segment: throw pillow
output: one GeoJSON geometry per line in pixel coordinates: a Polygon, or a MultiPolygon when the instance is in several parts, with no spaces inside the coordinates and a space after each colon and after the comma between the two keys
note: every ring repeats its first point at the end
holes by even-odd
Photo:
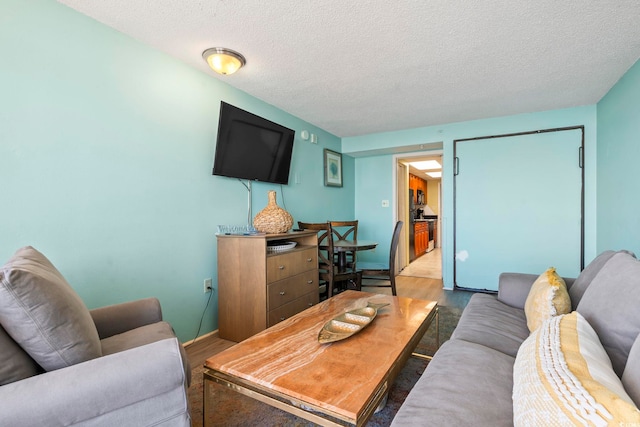
{"type": "Polygon", "coordinates": [[[528,329],[532,332],[540,326],[542,322],[553,316],[569,313],[571,310],[571,304],[565,282],[556,272],[555,268],[551,267],[537,278],[532,286],[525,302],[525,308],[524,306],[528,329]]]}
{"type": "Polygon", "coordinates": [[[588,425],[599,426],[640,425],[640,412],[623,388],[622,384],[612,368],[610,361],[595,332],[584,318],[577,311],[570,314],[554,317],[547,320],[523,342],[517,354],[514,367],[513,405],[515,426],[550,425],[588,425]]]}
{"type": "Polygon", "coordinates": [[[87,308],[79,297],[59,272],[46,257],[32,247],[25,247],[18,250],[10,260],[0,269],[0,322],[8,333],[42,368],[49,371],[69,366],[101,356],[101,345],[95,325],[87,308]]]}
{"type": "Polygon", "coordinates": [[[636,339],[630,351],[621,381],[627,392],[637,405],[640,405],[640,334],[636,339]]]}
{"type": "Polygon", "coordinates": [[[39,369],[36,363],[7,333],[0,325],[0,386],[27,378],[35,375],[39,373],[39,369]]]}
{"type": "Polygon", "coordinates": [[[607,353],[618,376],[622,376],[630,350],[640,331],[640,261],[629,253],[619,252],[611,257],[592,281],[582,297],[576,309],[589,323],[597,333],[607,353]]]}

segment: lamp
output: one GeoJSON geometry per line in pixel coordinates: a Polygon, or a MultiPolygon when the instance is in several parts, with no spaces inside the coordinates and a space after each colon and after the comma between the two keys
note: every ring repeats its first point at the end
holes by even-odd
{"type": "Polygon", "coordinates": [[[230,49],[216,47],[207,49],[202,54],[203,58],[213,70],[220,74],[227,75],[235,73],[239,69],[246,64],[246,60],[243,55],[230,49]]]}

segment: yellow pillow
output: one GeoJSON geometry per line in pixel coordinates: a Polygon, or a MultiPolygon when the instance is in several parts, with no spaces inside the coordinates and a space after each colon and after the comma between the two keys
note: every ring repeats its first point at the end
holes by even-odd
{"type": "Polygon", "coordinates": [[[553,316],[569,313],[571,310],[570,298],[564,281],[556,272],[555,267],[550,267],[547,271],[539,276],[532,286],[525,303],[524,309],[528,327],[531,333],[540,326],[542,322],[553,316]]]}
{"type": "Polygon", "coordinates": [[[515,427],[524,426],[562,425],[605,426],[640,426],[640,412],[625,390],[620,380],[614,372],[609,358],[593,328],[578,312],[554,317],[546,321],[524,341],[518,351],[514,366],[513,405],[515,427]]]}

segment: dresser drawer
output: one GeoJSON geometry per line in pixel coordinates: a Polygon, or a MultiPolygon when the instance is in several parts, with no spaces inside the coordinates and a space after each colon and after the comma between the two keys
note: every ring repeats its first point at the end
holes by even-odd
{"type": "Polygon", "coordinates": [[[319,292],[314,291],[273,310],[269,311],[268,316],[268,327],[272,326],[318,303],[319,301],[319,292]]]}
{"type": "Polygon", "coordinates": [[[296,299],[306,294],[314,291],[319,292],[318,283],[318,270],[311,270],[295,276],[271,283],[267,286],[268,300],[268,310],[272,310],[296,299]]]}
{"type": "Polygon", "coordinates": [[[280,254],[267,257],[267,283],[271,283],[283,279],[294,276],[303,272],[319,268],[317,259],[318,255],[316,246],[302,250],[296,250],[280,254]]]}

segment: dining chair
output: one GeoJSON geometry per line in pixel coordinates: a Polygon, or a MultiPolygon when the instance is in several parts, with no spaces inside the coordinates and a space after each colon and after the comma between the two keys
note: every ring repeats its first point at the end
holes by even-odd
{"type": "MultiPolygon", "coordinates": [[[[358,224],[358,220],[351,221],[329,221],[332,227],[332,231],[334,239],[334,241],[339,240],[357,240],[358,224]]],[[[346,251],[346,257],[347,265],[352,268],[356,269],[356,251],[346,251]]]]}
{"type": "Polygon", "coordinates": [[[330,222],[320,223],[307,223],[298,221],[298,228],[308,230],[314,230],[318,232],[318,249],[319,279],[326,288],[327,297],[330,298],[336,293],[345,290],[337,286],[345,283],[345,289],[350,289],[361,290],[362,276],[361,272],[349,266],[343,271],[339,270],[337,262],[334,255],[333,238],[333,231],[330,222]]]}
{"type": "Polygon", "coordinates": [[[403,221],[398,221],[395,226],[392,237],[389,254],[389,260],[387,265],[371,263],[361,263],[360,266],[362,273],[362,282],[361,286],[368,287],[391,287],[392,295],[397,296],[395,276],[395,267],[397,250],[401,231],[403,225],[403,221]],[[376,282],[365,283],[365,280],[376,280],[376,282]],[[388,284],[384,283],[388,280],[388,284]],[[378,282],[383,280],[383,283],[378,282]]]}

